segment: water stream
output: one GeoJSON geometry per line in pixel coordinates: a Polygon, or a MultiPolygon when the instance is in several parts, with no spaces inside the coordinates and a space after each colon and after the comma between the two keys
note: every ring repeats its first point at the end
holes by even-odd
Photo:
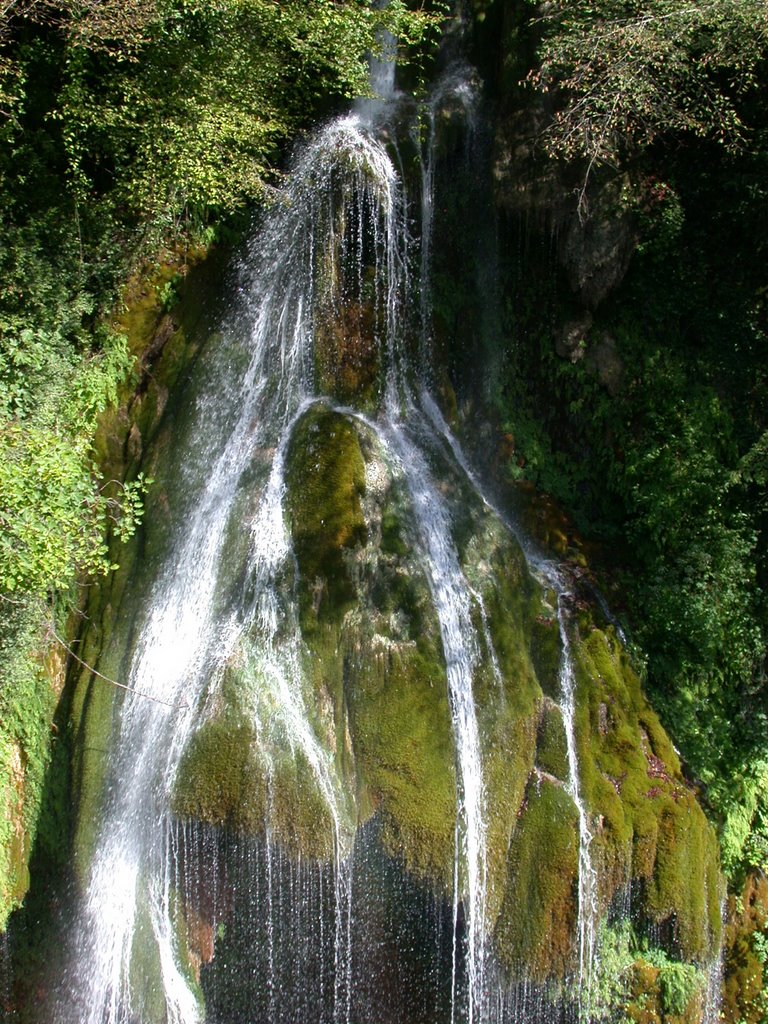
{"type": "MultiPolygon", "coordinates": [[[[199,440],[190,461],[207,468],[190,487],[187,515],[177,531],[148,603],[126,682],[155,701],[129,693],[123,701],[113,743],[109,793],[96,844],[81,920],[74,932],[75,978],[55,1017],[62,1024],[131,1024],[151,1017],[140,983],[141,957],[156,962],[167,1024],[196,1024],[205,1017],[199,984],[181,964],[176,902],[181,868],[207,840],[180,829],[169,808],[180,761],[196,731],[218,703],[229,662],[246,663],[252,690],[241,699],[253,719],[258,752],[272,781],[278,743],[307,765],[331,819],[332,869],[290,861],[274,839],[268,810],[264,840],[221,853],[232,871],[253,871],[255,891],[248,898],[266,924],[247,941],[263,945],[268,975],[265,1021],[291,1020],[278,979],[277,942],[286,929],[301,948],[290,984],[299,991],[302,968],[317,975],[318,996],[308,999],[306,1014],[337,1024],[352,1024],[356,874],[354,798],[345,792],[336,762],[320,739],[307,692],[298,609],[290,583],[297,569],[285,517],[286,455],[297,424],[322,395],[318,390],[313,349],[318,321],[338,313],[337,304],[373,292],[374,337],[385,358],[385,381],[378,414],[342,409],[372,432],[394,478],[404,482],[419,543],[420,558],[439,623],[455,748],[457,799],[451,940],[450,1021],[494,1020],[486,920],[487,816],[482,737],[473,696],[478,666],[486,656],[498,683],[501,679],[484,606],[464,576],[453,532],[452,511],[433,470],[434,450],[443,445],[481,498],[483,492],[437,406],[412,366],[408,337],[420,331],[422,349],[429,341],[431,236],[436,112],[449,95],[467,115],[475,102],[466,70],[451,68],[427,108],[428,142],[421,177],[421,248],[409,236],[410,211],[401,180],[377,131],[395,91],[386,66],[378,77],[384,98],[328,125],[298,155],[287,191],[251,245],[242,278],[239,317],[251,324],[244,336],[248,359],[240,376],[223,376],[197,403],[192,434],[199,440]],[[247,516],[247,554],[240,601],[233,599],[224,551],[241,515],[242,480],[257,471],[259,496],[247,516]],[[417,318],[406,306],[415,278],[422,290],[417,318]],[[472,611],[479,608],[481,629],[475,627],[472,611]],[[306,939],[297,939],[300,918],[306,939]]],[[[558,595],[560,612],[562,712],[568,741],[569,791],[579,813],[579,979],[588,997],[595,943],[595,888],[587,814],[580,797],[574,723],[574,677],[564,607],[567,590],[556,572],[539,568],[558,595]]],[[[244,331],[233,331],[232,362],[242,353],[244,331]]],[[[190,892],[204,892],[203,880],[185,881],[190,892]]]]}

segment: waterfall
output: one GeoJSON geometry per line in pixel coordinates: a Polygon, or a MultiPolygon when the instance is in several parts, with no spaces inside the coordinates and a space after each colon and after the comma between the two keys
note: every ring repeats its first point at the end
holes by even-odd
{"type": "MultiPolygon", "coordinates": [[[[81,924],[75,935],[76,982],[59,1018],[97,1024],[120,1024],[141,1011],[131,987],[134,934],[140,920],[148,915],[159,961],[168,1021],[189,1024],[200,1019],[197,997],[177,965],[169,886],[172,825],[169,800],[180,758],[196,728],[200,708],[214,696],[226,663],[251,628],[259,637],[259,676],[270,690],[293,747],[302,750],[332,813],[337,863],[337,962],[343,959],[341,936],[345,929],[344,891],[349,889],[341,864],[346,853],[337,785],[330,762],[313,733],[303,701],[295,612],[279,595],[274,581],[292,560],[282,509],[284,454],[294,424],[311,392],[311,351],[319,239],[334,230],[329,204],[339,173],[361,217],[369,200],[373,208],[391,209],[392,170],[383,149],[361,132],[354,116],[334,122],[311,143],[299,159],[285,203],[277,209],[260,236],[243,289],[255,316],[249,340],[251,359],[240,381],[224,380],[198,404],[196,433],[202,440],[197,462],[210,465],[155,584],[127,679],[136,692],[122,703],[116,732],[108,798],[93,859],[81,924]],[[276,451],[252,526],[249,565],[251,604],[220,620],[223,551],[241,479],[255,451],[276,451]]],[[[334,1019],[345,1019],[338,1007],[334,1019]]]]}
{"type": "Polygon", "coordinates": [[[556,573],[550,573],[550,579],[556,582],[558,623],[562,647],[560,678],[562,699],[560,705],[565,729],[569,770],[569,792],[577,808],[579,829],[578,916],[578,953],[579,957],[578,996],[581,1018],[589,1020],[590,1016],[597,924],[597,875],[591,859],[590,849],[593,838],[589,825],[587,810],[580,793],[578,756],[576,746],[575,715],[576,683],[565,609],[568,593],[556,573]]]}
{"type": "MultiPolygon", "coordinates": [[[[379,433],[386,450],[395,456],[398,470],[406,480],[420,534],[429,582],[438,615],[445,657],[460,780],[460,813],[457,819],[456,849],[460,852],[455,866],[465,870],[468,927],[467,954],[469,991],[468,1021],[473,1024],[482,1008],[485,953],[484,911],[486,881],[484,788],[480,740],[472,687],[478,652],[471,616],[472,594],[460,567],[457,553],[452,541],[448,510],[431,476],[427,461],[401,421],[393,420],[379,433]]],[[[458,925],[459,886],[455,883],[454,904],[454,931],[458,925]]],[[[413,407],[409,419],[416,419],[413,407]]]]}
{"type": "MultiPolygon", "coordinates": [[[[487,495],[481,481],[472,470],[458,441],[450,430],[438,407],[427,391],[421,392],[421,402],[430,423],[435,431],[447,444],[456,462],[485,504],[515,537],[524,552],[531,571],[543,584],[555,592],[557,604],[557,618],[561,647],[559,678],[561,699],[559,704],[565,729],[569,775],[568,790],[577,810],[579,830],[577,925],[578,953],[578,971],[576,993],[580,1020],[589,1020],[593,995],[592,984],[596,966],[598,925],[597,872],[591,857],[592,833],[587,809],[581,797],[575,723],[576,685],[568,623],[568,605],[572,598],[571,590],[558,567],[546,558],[536,547],[487,495]]],[[[605,599],[596,591],[600,607],[605,608],[605,599]]]]}
{"type": "MultiPolygon", "coordinates": [[[[326,1024],[353,1024],[355,1012],[357,910],[366,850],[375,846],[375,823],[358,830],[358,807],[313,708],[297,594],[297,560],[286,515],[289,449],[304,416],[320,406],[344,417],[372,439],[394,482],[401,484],[439,629],[455,757],[456,799],[451,916],[447,929],[436,897],[422,897],[433,918],[428,935],[441,950],[450,934],[450,1020],[476,1024],[544,1015],[543,995],[523,983],[508,1000],[502,973],[495,964],[488,912],[489,840],[485,737],[474,698],[482,668],[488,669],[503,703],[505,683],[482,594],[466,579],[455,529],[454,506],[442,487],[438,469],[447,463],[524,546],[533,574],[556,592],[561,656],[559,679],[568,764],[567,790],[578,813],[578,999],[581,1019],[589,1019],[597,914],[589,819],[580,791],[575,722],[576,685],[567,616],[568,587],[559,571],[537,555],[487,496],[429,390],[426,378],[432,311],[431,276],[436,126],[439,113],[454,106],[471,123],[477,106],[471,73],[465,65],[451,65],[426,108],[427,140],[410,136],[421,159],[420,240],[413,238],[414,210],[385,143],[387,114],[397,98],[386,52],[377,78],[381,97],[328,124],[298,152],[289,184],[249,247],[240,275],[239,298],[215,359],[216,383],[194,402],[184,508],[138,632],[126,680],[134,689],[119,705],[106,802],[79,921],[73,939],[75,967],[69,995],[55,1011],[58,1024],[129,1024],[151,1018],[139,978],[145,970],[160,980],[161,1018],[169,1024],[201,1024],[210,1014],[199,980],[185,962],[179,936],[179,893],[205,910],[212,935],[227,924],[199,864],[250,879],[243,904],[255,921],[234,926],[231,941],[253,949],[253,978],[263,969],[261,1017],[271,1024],[291,1020],[301,995],[301,1019],[326,1024]],[[262,835],[233,839],[175,820],[171,800],[183,758],[223,700],[228,668],[235,662],[244,681],[238,704],[252,726],[254,754],[265,775],[267,796],[262,835]],[[380,389],[366,408],[353,408],[324,388],[315,346],[318,335],[343,314],[345,305],[366,304],[382,366],[380,389]],[[328,863],[287,853],[276,826],[279,770],[285,756],[302,763],[328,815],[328,863]],[[234,535],[246,554],[233,574],[228,552],[234,535]],[[408,308],[415,286],[421,290],[417,311],[408,308]],[[291,968],[279,963],[287,948],[291,968]]],[[[434,983],[434,1006],[441,1005],[440,980],[434,983]]],[[[243,1019],[227,1006],[221,1020],[243,1019]]]]}

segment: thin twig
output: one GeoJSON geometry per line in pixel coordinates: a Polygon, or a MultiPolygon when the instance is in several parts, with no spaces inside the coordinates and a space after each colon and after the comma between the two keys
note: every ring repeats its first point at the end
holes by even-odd
{"type": "Polygon", "coordinates": [[[112,685],[130,692],[160,704],[176,709],[185,708],[189,706],[186,702],[175,704],[161,699],[119,682],[103,675],[82,659],[60,638],[49,622],[48,629],[50,633],[72,658],[98,678],[112,685]]]}

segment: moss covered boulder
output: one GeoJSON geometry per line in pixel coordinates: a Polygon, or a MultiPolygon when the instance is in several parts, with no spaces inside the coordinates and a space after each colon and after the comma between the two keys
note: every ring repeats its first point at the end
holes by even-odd
{"type": "Polygon", "coordinates": [[[614,893],[629,884],[642,894],[639,909],[656,928],[666,928],[673,948],[684,958],[701,965],[714,959],[719,948],[721,929],[721,881],[717,840],[681,770],[679,759],[670,741],[642,693],[638,679],[611,627],[603,630],[586,621],[575,649],[578,705],[577,711],[578,745],[582,785],[595,836],[594,845],[603,905],[608,906],[614,893]]]}
{"type": "MultiPolygon", "coordinates": [[[[461,783],[442,637],[423,542],[406,480],[375,426],[321,398],[302,411],[285,446],[283,509],[289,554],[272,583],[282,616],[280,628],[267,638],[257,616],[248,620],[219,675],[215,671],[173,782],[172,812],[179,821],[223,835],[277,843],[285,857],[326,866],[353,850],[355,833],[372,820],[385,852],[402,873],[450,904],[456,879],[464,896],[467,872],[455,869],[461,783]]],[[[628,899],[639,930],[661,936],[675,962],[694,970],[713,961],[719,941],[719,873],[715,838],[682,774],[678,758],[645,698],[620,642],[582,594],[570,599],[535,577],[512,533],[477,493],[447,452],[434,445],[426,459],[450,514],[450,533],[470,604],[473,691],[483,773],[485,926],[502,980],[560,984],[578,964],[579,815],[572,795],[576,781],[586,812],[597,884],[597,918],[628,899]],[[579,779],[574,781],[563,709],[564,630],[569,639],[575,690],[575,744],[579,779]]],[[[161,486],[152,498],[153,519],[136,543],[136,561],[114,577],[93,617],[84,652],[105,676],[125,673],[135,639],[131,628],[148,585],[138,570],[145,553],[155,563],[168,545],[165,518],[183,513],[185,498],[170,470],[175,442],[189,429],[183,403],[166,411],[143,458],[155,467],[161,486]]],[[[74,695],[72,720],[76,733],[75,781],[79,798],[78,846],[85,864],[93,844],[114,712],[115,692],[84,673],[74,695]]],[[[249,588],[249,530],[274,453],[257,448],[242,480],[228,531],[227,562],[220,567],[223,607],[230,608],[249,588]]],[[[201,966],[215,945],[209,916],[189,956],[201,966]]],[[[197,921],[194,905],[178,910],[184,920],[197,921]]],[[[650,1006],[650,988],[635,1003],[650,1006]]]]}
{"type": "Polygon", "coordinates": [[[555,976],[563,977],[573,969],[575,950],[573,939],[576,922],[576,907],[574,895],[578,879],[579,829],[575,805],[561,784],[535,771],[527,785],[525,801],[520,810],[508,857],[508,882],[501,914],[495,932],[496,944],[502,961],[514,976],[542,980],[555,976]]]}

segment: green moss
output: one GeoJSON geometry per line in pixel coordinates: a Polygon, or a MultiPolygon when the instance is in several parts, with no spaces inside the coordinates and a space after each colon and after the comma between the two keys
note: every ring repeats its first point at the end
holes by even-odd
{"type": "Polygon", "coordinates": [[[572,966],[573,940],[576,918],[575,888],[578,869],[578,818],[575,806],[563,787],[534,775],[528,784],[525,804],[520,814],[509,852],[507,890],[494,937],[503,963],[514,976],[542,980],[554,976],[564,976],[572,966]]]}
{"type": "Polygon", "coordinates": [[[701,1019],[705,986],[705,980],[701,972],[690,964],[668,961],[660,966],[659,984],[663,1009],[666,1017],[676,1017],[693,1024],[701,1019]]]}
{"type": "Polygon", "coordinates": [[[670,924],[683,958],[702,963],[716,954],[720,932],[719,891],[719,862],[715,836],[695,798],[683,780],[678,759],[658,721],[642,695],[639,683],[611,632],[593,629],[575,645],[578,692],[577,729],[582,787],[589,809],[599,824],[593,849],[600,869],[602,902],[607,906],[614,892],[626,884],[630,876],[643,881],[644,912],[651,922],[670,924]]]}
{"type": "MultiPolygon", "coordinates": [[[[328,615],[337,618],[354,598],[354,583],[345,558],[347,552],[365,541],[367,531],[360,500],[365,490],[365,464],[356,431],[345,417],[316,405],[302,419],[294,431],[287,458],[287,503],[295,552],[301,575],[310,586],[319,588],[312,608],[318,616],[328,615]]],[[[304,611],[307,612],[308,598],[305,588],[304,611]]]]}
{"type": "Polygon", "coordinates": [[[388,647],[378,652],[363,651],[348,657],[345,666],[348,676],[346,690],[353,747],[359,779],[369,792],[371,804],[382,815],[384,843],[392,854],[402,859],[415,875],[430,878],[449,893],[452,883],[456,805],[456,784],[453,740],[444,665],[435,645],[426,642],[388,647]]]}
{"type": "Polygon", "coordinates": [[[630,997],[625,1007],[625,1012],[628,1019],[633,1024],[662,1024],[661,993],[659,983],[659,969],[643,960],[639,960],[632,965],[630,979],[630,997]]]}
{"type": "Polygon", "coordinates": [[[204,723],[192,737],[181,759],[174,788],[172,807],[174,815],[220,826],[227,824],[236,828],[261,829],[265,818],[266,804],[266,790],[262,775],[258,770],[253,750],[255,734],[252,724],[242,718],[228,715],[204,723]]]}
{"type": "Polygon", "coordinates": [[[4,931],[10,913],[20,905],[29,887],[29,865],[30,853],[37,837],[48,767],[50,762],[52,727],[58,695],[62,685],[62,668],[57,646],[45,659],[41,653],[41,639],[47,626],[50,611],[35,604],[28,605],[4,603],[2,607],[3,624],[0,633],[0,664],[3,668],[0,686],[0,933],[4,931]]]}
{"type": "Polygon", "coordinates": [[[699,1024],[702,1018],[706,988],[706,975],[694,965],[671,958],[666,951],[643,940],[639,941],[629,921],[625,920],[615,926],[603,924],[599,933],[597,958],[592,990],[591,1019],[633,1021],[637,1024],[699,1024]]]}
{"type": "Polygon", "coordinates": [[[556,701],[561,699],[560,686],[560,667],[562,654],[558,622],[556,612],[542,603],[541,608],[529,623],[528,642],[530,656],[541,688],[548,697],[556,701]]]}
{"type": "Polygon", "coordinates": [[[539,601],[539,587],[532,579],[519,546],[495,517],[482,508],[475,508],[467,541],[461,550],[462,566],[473,591],[481,597],[484,617],[478,605],[474,612],[474,625],[480,641],[482,660],[475,674],[474,693],[481,740],[486,802],[486,859],[487,875],[486,918],[491,925],[500,912],[507,883],[507,854],[528,779],[534,764],[537,728],[540,714],[541,692],[528,649],[527,636],[530,620],[539,601]]]}
{"type": "Polygon", "coordinates": [[[4,739],[0,748],[0,822],[2,826],[0,853],[0,932],[4,931],[9,913],[19,905],[25,896],[29,883],[29,871],[28,866],[30,837],[24,826],[24,778],[20,747],[4,739]]]}
{"type": "MultiPolygon", "coordinates": [[[[76,808],[73,848],[74,867],[79,881],[85,884],[102,817],[103,803],[118,691],[107,682],[95,676],[87,669],[78,665],[74,677],[70,710],[70,727],[72,739],[72,779],[76,808]]],[[[119,663],[114,658],[100,657],[99,647],[100,633],[93,627],[86,635],[80,649],[80,657],[108,678],[120,679],[119,663]]]]}
{"type": "Polygon", "coordinates": [[[439,628],[423,569],[409,557],[410,544],[405,523],[407,500],[401,488],[387,479],[385,463],[378,466],[376,492],[365,496],[363,450],[353,428],[341,417],[318,408],[303,419],[294,436],[289,455],[289,504],[299,569],[298,589],[306,654],[304,663],[314,696],[316,731],[335,758],[337,772],[355,798],[358,822],[379,813],[385,847],[414,873],[449,891],[452,883],[456,794],[453,736],[439,628]],[[358,545],[353,564],[348,543],[358,545]],[[369,521],[363,518],[363,498],[369,521]]]}
{"type": "Polygon", "coordinates": [[[558,707],[552,701],[545,701],[542,707],[542,712],[536,740],[536,764],[543,771],[562,781],[566,781],[569,776],[569,767],[566,735],[562,715],[558,707]]]}
{"type": "Polygon", "coordinates": [[[760,1024],[765,1018],[765,1008],[767,949],[766,936],[768,932],[768,881],[761,871],[748,874],[741,891],[730,895],[728,900],[723,951],[724,973],[722,1019],[728,1024],[760,1024]]]}
{"type": "Polygon", "coordinates": [[[381,529],[381,548],[384,553],[404,557],[408,554],[408,548],[403,533],[401,515],[392,508],[388,508],[382,516],[381,529]]]}
{"type": "Polygon", "coordinates": [[[273,836],[296,858],[330,860],[334,853],[334,824],[328,804],[306,759],[301,753],[297,752],[293,757],[282,757],[275,767],[271,783],[270,806],[270,824],[273,836]]]}
{"type": "Polygon", "coordinates": [[[229,713],[204,723],[191,739],[180,762],[172,799],[172,810],[177,817],[262,836],[268,827],[271,837],[296,857],[329,859],[333,852],[333,824],[329,808],[310,766],[300,751],[283,751],[271,756],[257,748],[255,727],[242,716],[229,713]]]}
{"type": "Polygon", "coordinates": [[[642,1024],[697,1024],[702,1018],[706,985],[706,980],[702,972],[692,965],[673,960],[661,949],[651,948],[646,950],[631,964],[628,999],[625,1011],[630,1020],[642,1024]]]}
{"type": "Polygon", "coordinates": [[[511,838],[517,823],[517,814],[523,803],[526,787],[534,762],[537,711],[535,704],[525,715],[508,704],[489,723],[487,714],[481,712],[480,718],[483,735],[483,764],[486,804],[486,867],[487,873],[486,918],[491,926],[501,911],[506,890],[508,875],[507,859],[511,838]]]}
{"type": "MultiPolygon", "coordinates": [[[[463,569],[474,589],[482,594],[489,632],[504,683],[504,696],[515,708],[527,714],[540,693],[527,648],[526,638],[532,606],[538,599],[538,587],[533,581],[519,547],[495,519],[487,514],[474,520],[468,542],[460,548],[463,569]]],[[[488,695],[480,693],[480,703],[488,695]]]]}
{"type": "Polygon", "coordinates": [[[701,963],[712,957],[717,949],[716,943],[719,938],[719,913],[713,914],[711,905],[718,895],[716,876],[718,854],[716,840],[698,804],[689,796],[663,814],[659,823],[659,836],[654,873],[648,889],[648,905],[650,913],[659,921],[670,919],[674,921],[676,938],[685,957],[701,963]]]}

